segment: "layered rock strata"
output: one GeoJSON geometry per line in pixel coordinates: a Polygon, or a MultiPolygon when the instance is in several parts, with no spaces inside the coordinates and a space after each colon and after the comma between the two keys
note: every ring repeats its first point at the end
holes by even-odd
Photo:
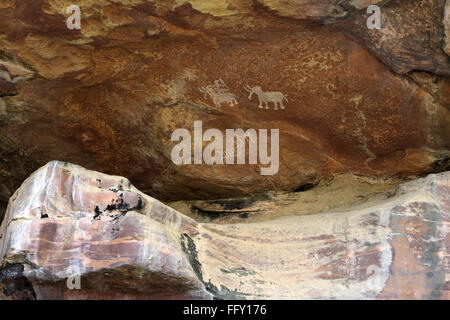
{"type": "Polygon", "coordinates": [[[310,215],[285,217],[263,222],[247,222],[228,224],[199,223],[139,191],[125,178],[107,175],[67,163],[51,162],[34,173],[16,192],[10,201],[6,216],[0,230],[1,266],[0,275],[2,298],[15,299],[118,299],[229,298],[248,299],[263,298],[300,299],[450,299],[449,231],[450,211],[450,173],[435,174],[402,185],[389,198],[369,205],[310,215]],[[67,278],[80,275],[80,289],[68,289],[67,278]]]}

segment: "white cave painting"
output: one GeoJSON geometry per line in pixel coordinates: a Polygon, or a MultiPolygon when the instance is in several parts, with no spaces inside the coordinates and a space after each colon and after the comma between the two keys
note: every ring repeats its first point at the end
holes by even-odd
{"type": "Polygon", "coordinates": [[[280,109],[278,108],[285,109],[285,107],[283,104],[283,100],[287,100],[285,101],[288,102],[288,100],[284,94],[280,92],[264,92],[260,86],[257,86],[251,87],[247,85],[247,86],[243,88],[248,92],[250,93],[248,99],[251,100],[253,94],[254,94],[258,97],[259,101],[259,108],[264,108],[269,109],[269,103],[273,103],[274,107],[274,111],[280,109]]]}
{"type": "MultiPolygon", "coordinates": [[[[229,87],[225,83],[222,79],[214,80],[214,84],[203,87],[198,88],[204,95],[205,100],[209,96],[212,101],[217,108],[221,108],[223,103],[228,103],[232,107],[238,104],[237,100],[238,96],[231,92],[229,87]]],[[[285,109],[284,101],[288,102],[287,96],[277,90],[272,92],[268,91],[264,92],[260,86],[249,87],[247,84],[244,88],[245,91],[249,92],[248,100],[252,100],[253,94],[257,96],[259,103],[258,107],[261,108],[270,109],[269,103],[273,103],[273,110],[285,109]]]]}
{"type": "Polygon", "coordinates": [[[229,88],[222,79],[218,79],[220,80],[215,80],[214,84],[199,88],[200,92],[204,93],[204,97],[206,100],[206,96],[209,95],[213,102],[216,107],[221,108],[221,103],[228,103],[232,107],[238,104],[237,99],[236,101],[237,96],[235,94],[231,93],[229,88]]]}

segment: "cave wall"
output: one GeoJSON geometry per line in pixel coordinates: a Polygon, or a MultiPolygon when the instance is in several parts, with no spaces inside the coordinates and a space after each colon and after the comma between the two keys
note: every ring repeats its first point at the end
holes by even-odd
{"type": "Polygon", "coordinates": [[[26,177],[40,166],[54,159],[80,164],[90,169],[126,176],[141,190],[162,200],[199,199],[247,195],[272,190],[290,190],[343,173],[379,177],[414,177],[448,168],[450,134],[449,117],[450,93],[448,42],[448,1],[439,0],[411,1],[324,1],[224,0],[214,2],[203,0],[177,1],[173,0],[93,1],[10,0],[1,2],[0,11],[0,121],[1,125],[0,198],[2,206],[26,177]],[[178,128],[192,129],[194,120],[202,120],[204,128],[280,129],[280,168],[275,176],[261,176],[258,166],[175,166],[169,156],[174,143],[170,141],[171,133],[178,128]],[[260,86],[267,91],[280,91],[288,97],[285,110],[259,109],[256,98],[248,99],[247,85],[260,86]],[[212,84],[217,79],[222,80],[237,97],[238,105],[218,107],[197,88],[212,84]],[[382,29],[367,30],[367,5],[376,4],[382,8],[382,29]],[[81,7],[81,29],[68,30],[66,9],[71,3],[81,7]]]}

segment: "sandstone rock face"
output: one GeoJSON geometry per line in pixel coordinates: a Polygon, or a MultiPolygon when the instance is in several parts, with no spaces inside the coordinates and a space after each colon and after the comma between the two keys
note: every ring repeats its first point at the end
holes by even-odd
{"type": "Polygon", "coordinates": [[[444,1],[413,1],[393,0],[381,9],[381,29],[369,30],[366,25],[366,17],[359,15],[355,19],[343,21],[343,28],[363,41],[364,45],[394,71],[402,74],[414,70],[422,70],[448,76],[450,72],[449,56],[442,44],[446,32],[443,27],[450,22],[449,18],[445,14],[444,1]]]}
{"type": "Polygon", "coordinates": [[[450,220],[450,172],[436,174],[404,184],[384,201],[362,207],[313,215],[285,217],[266,222],[223,224],[199,223],[140,192],[125,178],[110,176],[62,162],[52,162],[34,173],[16,192],[10,201],[6,217],[0,229],[1,266],[0,277],[3,298],[13,299],[110,298],[128,299],[133,298],[209,298],[356,299],[450,299],[450,238],[448,227],[450,220]],[[68,289],[65,278],[73,275],[73,267],[81,274],[81,289],[68,289]]]}
{"type": "Polygon", "coordinates": [[[341,18],[346,17],[354,13],[355,10],[359,10],[367,8],[370,5],[380,5],[384,1],[374,0],[356,0],[344,1],[322,0],[323,1],[305,0],[298,1],[292,0],[262,0],[257,1],[268,10],[274,11],[277,15],[302,20],[313,20],[328,21],[341,18]]]}
{"type": "Polygon", "coordinates": [[[127,179],[89,171],[77,166],[52,161],[32,175],[11,199],[1,231],[2,280],[5,284],[2,294],[12,298],[114,298],[207,298],[211,296],[196,276],[180,243],[181,232],[195,234],[195,222],[136,190],[127,179]],[[85,291],[68,291],[65,278],[76,273],[82,273],[85,291]]]}
{"type": "Polygon", "coordinates": [[[161,200],[210,199],[244,195],[272,190],[291,190],[342,173],[370,176],[412,176],[448,168],[450,132],[450,68],[448,52],[443,46],[448,32],[448,2],[431,0],[407,1],[337,1],[242,0],[130,1],[77,1],[82,13],[80,30],[69,30],[66,25],[66,10],[73,0],[2,1],[0,8],[0,132],[3,143],[0,150],[0,200],[4,203],[31,172],[53,159],[67,161],[110,174],[126,176],[141,190],[161,200]],[[280,169],[275,176],[261,176],[258,166],[175,166],[171,160],[171,133],[178,128],[192,129],[195,120],[202,121],[204,129],[280,129],[280,169]],[[260,86],[264,91],[281,91],[288,99],[285,110],[259,109],[255,96],[249,101],[245,85],[260,86]],[[237,97],[238,104],[232,107],[227,104],[218,107],[198,89],[221,79],[237,97]],[[382,29],[366,30],[366,7],[376,3],[382,7],[382,29]]]}

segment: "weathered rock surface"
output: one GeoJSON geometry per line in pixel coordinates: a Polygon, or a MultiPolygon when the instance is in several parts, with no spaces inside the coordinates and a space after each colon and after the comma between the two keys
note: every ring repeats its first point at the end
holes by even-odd
{"type": "Polygon", "coordinates": [[[0,232],[1,240],[2,271],[0,277],[4,284],[3,293],[6,297],[16,298],[26,296],[39,299],[52,298],[207,298],[212,296],[205,291],[204,286],[195,275],[188,258],[183,252],[180,240],[182,232],[193,235],[197,232],[195,222],[136,190],[127,179],[89,171],[77,166],[54,161],[33,174],[12,197],[0,232]],[[83,291],[71,291],[67,289],[65,278],[78,272],[82,274],[83,291]]]}
{"type": "Polygon", "coordinates": [[[0,199],[4,204],[23,180],[33,171],[53,159],[67,161],[110,174],[126,176],[141,190],[161,200],[210,199],[244,195],[272,190],[295,190],[300,186],[343,173],[371,176],[415,176],[448,168],[450,133],[450,68],[448,52],[448,7],[443,0],[339,1],[242,0],[134,1],[76,1],[82,11],[81,30],[69,30],[66,26],[66,8],[75,1],[26,0],[10,0],[0,2],[0,133],[5,143],[0,148],[0,199]],[[194,120],[202,120],[204,128],[231,129],[280,129],[280,170],[276,176],[261,176],[258,166],[175,166],[171,161],[171,133],[178,128],[192,129],[194,120]],[[254,97],[251,102],[244,88],[246,84],[288,95],[286,110],[259,109],[254,97]],[[221,78],[238,98],[238,105],[217,107],[197,89],[221,78]],[[382,29],[366,30],[366,8],[369,4],[382,5],[382,29]]]}
{"type": "Polygon", "coordinates": [[[444,40],[447,32],[444,26],[450,22],[450,18],[445,15],[445,1],[415,1],[393,0],[383,7],[381,13],[381,29],[369,30],[366,25],[366,16],[360,15],[354,19],[343,21],[343,28],[361,40],[367,48],[397,73],[406,73],[413,70],[420,70],[448,76],[450,75],[449,55],[445,48],[444,40]]]}
{"type": "Polygon", "coordinates": [[[443,16],[443,20],[445,35],[445,45],[444,49],[448,56],[449,55],[450,57],[450,1],[448,0],[447,0],[445,6],[444,14],[443,16]]]}
{"type": "Polygon", "coordinates": [[[450,234],[450,172],[435,174],[402,185],[387,199],[361,207],[313,215],[284,217],[266,222],[223,224],[199,223],[140,192],[124,178],[106,175],[63,162],[51,162],[33,174],[11,198],[6,217],[0,229],[1,266],[0,277],[3,298],[21,299],[72,298],[208,298],[360,299],[450,299],[450,234]],[[65,278],[72,274],[71,267],[77,267],[81,275],[81,290],[68,290],[65,278]]]}

